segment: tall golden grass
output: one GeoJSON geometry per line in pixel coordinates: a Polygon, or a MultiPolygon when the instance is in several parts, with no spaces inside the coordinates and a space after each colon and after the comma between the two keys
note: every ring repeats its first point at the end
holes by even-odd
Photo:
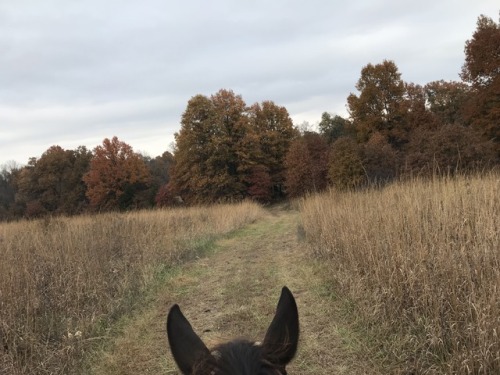
{"type": "Polygon", "coordinates": [[[141,295],[158,274],[173,264],[193,255],[211,239],[239,228],[259,218],[264,212],[258,205],[249,202],[232,205],[220,205],[210,207],[106,214],[73,218],[57,218],[0,224],[0,374],[64,374],[77,373],[85,354],[106,336],[107,329],[113,321],[134,308],[141,295]]]}
{"type": "Polygon", "coordinates": [[[335,191],[305,199],[301,205],[302,223],[313,254],[328,262],[334,281],[356,302],[357,310],[364,320],[385,328],[386,337],[377,342],[391,353],[401,373],[500,374],[500,176],[494,173],[481,177],[461,177],[407,182],[369,191],[340,193],[335,191]]]}

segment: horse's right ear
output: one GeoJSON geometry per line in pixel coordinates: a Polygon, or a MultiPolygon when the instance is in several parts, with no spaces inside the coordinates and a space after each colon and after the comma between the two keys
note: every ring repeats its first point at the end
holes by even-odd
{"type": "Polygon", "coordinates": [[[271,362],[283,368],[292,360],[297,350],[299,337],[299,321],[297,305],[293,296],[289,289],[285,286],[282,291],[273,320],[268,329],[262,345],[271,362]]]}
{"type": "Polygon", "coordinates": [[[208,349],[196,333],[195,333],[187,319],[185,318],[177,304],[175,304],[170,310],[167,319],[167,333],[171,351],[175,361],[183,374],[190,375],[196,361],[201,357],[210,353],[208,349]]]}

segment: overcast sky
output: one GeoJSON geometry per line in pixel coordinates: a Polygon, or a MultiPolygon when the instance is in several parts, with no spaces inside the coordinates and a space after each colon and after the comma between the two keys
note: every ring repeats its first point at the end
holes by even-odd
{"type": "Polygon", "coordinates": [[[458,74],[464,61],[464,43],[474,32],[478,16],[483,13],[498,22],[499,0],[353,0],[349,1],[317,0],[169,0],[85,0],[0,0],[0,165],[13,160],[24,165],[31,156],[38,157],[53,144],[70,150],[85,144],[90,150],[115,135],[138,151],[154,157],[169,149],[180,126],[180,119],[189,99],[196,94],[212,95],[222,88],[231,89],[249,104],[269,100],[286,107],[296,125],[306,121],[315,125],[325,111],[346,116],[346,97],[353,92],[363,66],[389,59],[395,61],[405,81],[423,84],[436,80],[459,80],[458,74]]]}

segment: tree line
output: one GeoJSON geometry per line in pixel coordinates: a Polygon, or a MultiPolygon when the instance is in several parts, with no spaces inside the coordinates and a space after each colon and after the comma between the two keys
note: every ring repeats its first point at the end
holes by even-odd
{"type": "Polygon", "coordinates": [[[500,158],[500,26],[490,18],[481,15],[471,39],[465,43],[465,60],[460,75],[461,81],[434,81],[423,86],[403,81],[396,63],[388,60],[363,67],[354,92],[347,97],[348,118],[324,112],[316,130],[301,130],[293,124],[286,108],[269,101],[247,105],[241,96],[225,88],[210,96],[196,95],[189,101],[181,119],[181,129],[175,136],[175,150],[154,158],[147,157],[133,151],[131,146],[115,137],[107,139],[91,151],[82,145],[73,151],[53,145],[38,158],[31,158],[25,167],[11,166],[0,171],[0,219],[42,216],[46,214],[74,214],[90,211],[124,210],[180,204],[200,204],[247,199],[268,203],[325,189],[330,186],[340,189],[352,189],[376,183],[385,183],[401,176],[478,171],[498,166],[500,158]]]}

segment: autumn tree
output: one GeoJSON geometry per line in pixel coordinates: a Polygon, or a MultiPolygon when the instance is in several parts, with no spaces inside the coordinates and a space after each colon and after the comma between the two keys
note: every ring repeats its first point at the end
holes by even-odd
{"type": "Polygon", "coordinates": [[[285,161],[286,171],[286,182],[287,192],[290,197],[296,197],[301,196],[307,193],[323,191],[327,186],[328,158],[328,145],[324,137],[314,132],[306,132],[301,137],[294,140],[291,145],[285,161]]]}
{"type": "MultiPolygon", "coordinates": [[[[249,197],[259,202],[264,203],[270,203],[273,198],[273,186],[274,186],[269,169],[265,166],[261,164],[257,164],[251,168],[247,177],[246,180],[248,184],[248,188],[247,192],[249,197]]],[[[282,185],[284,183],[280,183],[280,190],[282,185]]]]}
{"type": "Polygon", "coordinates": [[[209,98],[199,94],[190,100],[182,117],[180,132],[176,134],[175,166],[170,186],[165,192],[180,196],[188,203],[202,202],[204,203],[228,200],[240,200],[246,197],[259,196],[259,201],[264,199],[263,193],[267,190],[271,200],[279,191],[283,182],[283,161],[291,138],[295,133],[286,109],[268,101],[248,108],[242,98],[229,90],[221,90],[209,98]],[[267,188],[270,180],[271,190],[267,188]]]}
{"type": "Polygon", "coordinates": [[[331,145],[329,156],[328,178],[331,185],[341,190],[347,190],[354,189],[366,184],[366,174],[363,165],[362,149],[356,141],[351,138],[345,137],[341,137],[331,145]]]}
{"type": "Polygon", "coordinates": [[[451,125],[444,125],[436,129],[429,129],[421,128],[414,132],[407,147],[407,154],[405,164],[411,173],[428,175],[433,174],[447,174],[459,172],[465,172],[481,170],[491,166],[498,162],[493,141],[484,139],[476,129],[455,124],[451,125]]]}
{"type": "Polygon", "coordinates": [[[311,171],[312,161],[308,151],[306,141],[302,138],[298,138],[293,141],[288,152],[285,162],[286,170],[286,181],[285,183],[287,194],[290,198],[299,197],[305,195],[306,193],[314,191],[314,184],[312,180],[311,171]]]}
{"type": "MultiPolygon", "coordinates": [[[[272,194],[271,199],[276,199],[281,197],[284,193],[285,170],[284,161],[292,140],[298,135],[296,130],[286,108],[278,105],[271,101],[265,101],[260,104],[256,103],[248,109],[250,131],[247,136],[254,143],[252,148],[247,148],[250,152],[250,163],[254,164],[251,169],[253,176],[252,181],[259,181],[260,184],[265,180],[264,173],[268,173],[272,189],[272,194]],[[256,173],[261,178],[255,179],[256,173]]],[[[252,183],[249,187],[249,193],[253,190],[252,183]]]]}
{"type": "Polygon", "coordinates": [[[481,15],[477,22],[477,28],[471,39],[466,42],[465,49],[465,62],[462,68],[461,78],[471,86],[471,95],[463,110],[463,114],[466,122],[478,130],[485,138],[495,142],[499,156],[500,154],[500,42],[500,25],[494,22],[491,18],[481,15]]]}
{"type": "Polygon", "coordinates": [[[221,90],[210,98],[198,94],[190,100],[185,111],[182,116],[180,132],[175,135],[176,140],[175,165],[173,173],[173,190],[189,203],[198,202],[211,202],[224,200],[241,199],[245,193],[244,181],[238,171],[242,166],[242,156],[237,151],[237,146],[243,140],[248,129],[248,120],[245,114],[246,105],[241,97],[228,90],[221,90]]]}
{"type": "Polygon", "coordinates": [[[75,150],[65,150],[59,146],[52,146],[38,158],[31,158],[27,166],[23,167],[17,177],[16,183],[17,187],[16,198],[16,203],[26,206],[26,216],[37,216],[47,213],[59,213],[72,214],[83,211],[87,202],[85,195],[86,186],[82,181],[83,175],[88,171],[92,154],[83,145],[75,150]]]}
{"type": "MultiPolygon", "coordinates": [[[[412,83],[405,83],[405,93],[402,111],[404,114],[404,118],[399,126],[394,131],[400,138],[409,139],[409,134],[413,130],[423,126],[427,128],[432,128],[436,127],[439,121],[437,119],[428,109],[426,98],[426,93],[425,88],[420,85],[412,83]]],[[[383,137],[388,140],[386,136],[383,137]]]]}
{"type": "Polygon", "coordinates": [[[141,208],[147,208],[152,207],[157,204],[156,197],[162,186],[165,186],[170,180],[170,175],[174,160],[172,153],[165,151],[162,155],[152,158],[148,156],[142,156],[144,162],[148,170],[151,177],[147,189],[137,191],[134,197],[134,206],[141,208]]]}
{"type": "Polygon", "coordinates": [[[397,176],[399,165],[398,155],[396,151],[383,135],[377,132],[370,137],[369,141],[363,144],[361,152],[362,162],[363,167],[366,177],[368,183],[378,185],[386,183],[392,180],[397,176]]]}
{"type": "Polygon", "coordinates": [[[97,146],[94,150],[94,154],[90,164],[90,171],[82,178],[87,186],[87,190],[86,194],[93,208],[103,210],[125,209],[133,206],[133,200],[134,196],[137,192],[147,188],[150,182],[150,174],[141,155],[134,152],[131,146],[121,141],[115,136],[110,140],[107,138],[103,140],[102,146],[97,146]]]}
{"type": "Polygon", "coordinates": [[[359,96],[355,95],[351,93],[347,99],[348,103],[349,112],[360,141],[365,143],[374,132],[379,132],[387,138],[391,144],[398,146],[406,141],[405,137],[401,134],[400,129],[403,125],[405,110],[404,102],[405,98],[405,86],[397,67],[393,61],[384,60],[381,64],[374,65],[369,64],[362,69],[361,76],[356,85],[356,89],[360,92],[359,96]]]}

